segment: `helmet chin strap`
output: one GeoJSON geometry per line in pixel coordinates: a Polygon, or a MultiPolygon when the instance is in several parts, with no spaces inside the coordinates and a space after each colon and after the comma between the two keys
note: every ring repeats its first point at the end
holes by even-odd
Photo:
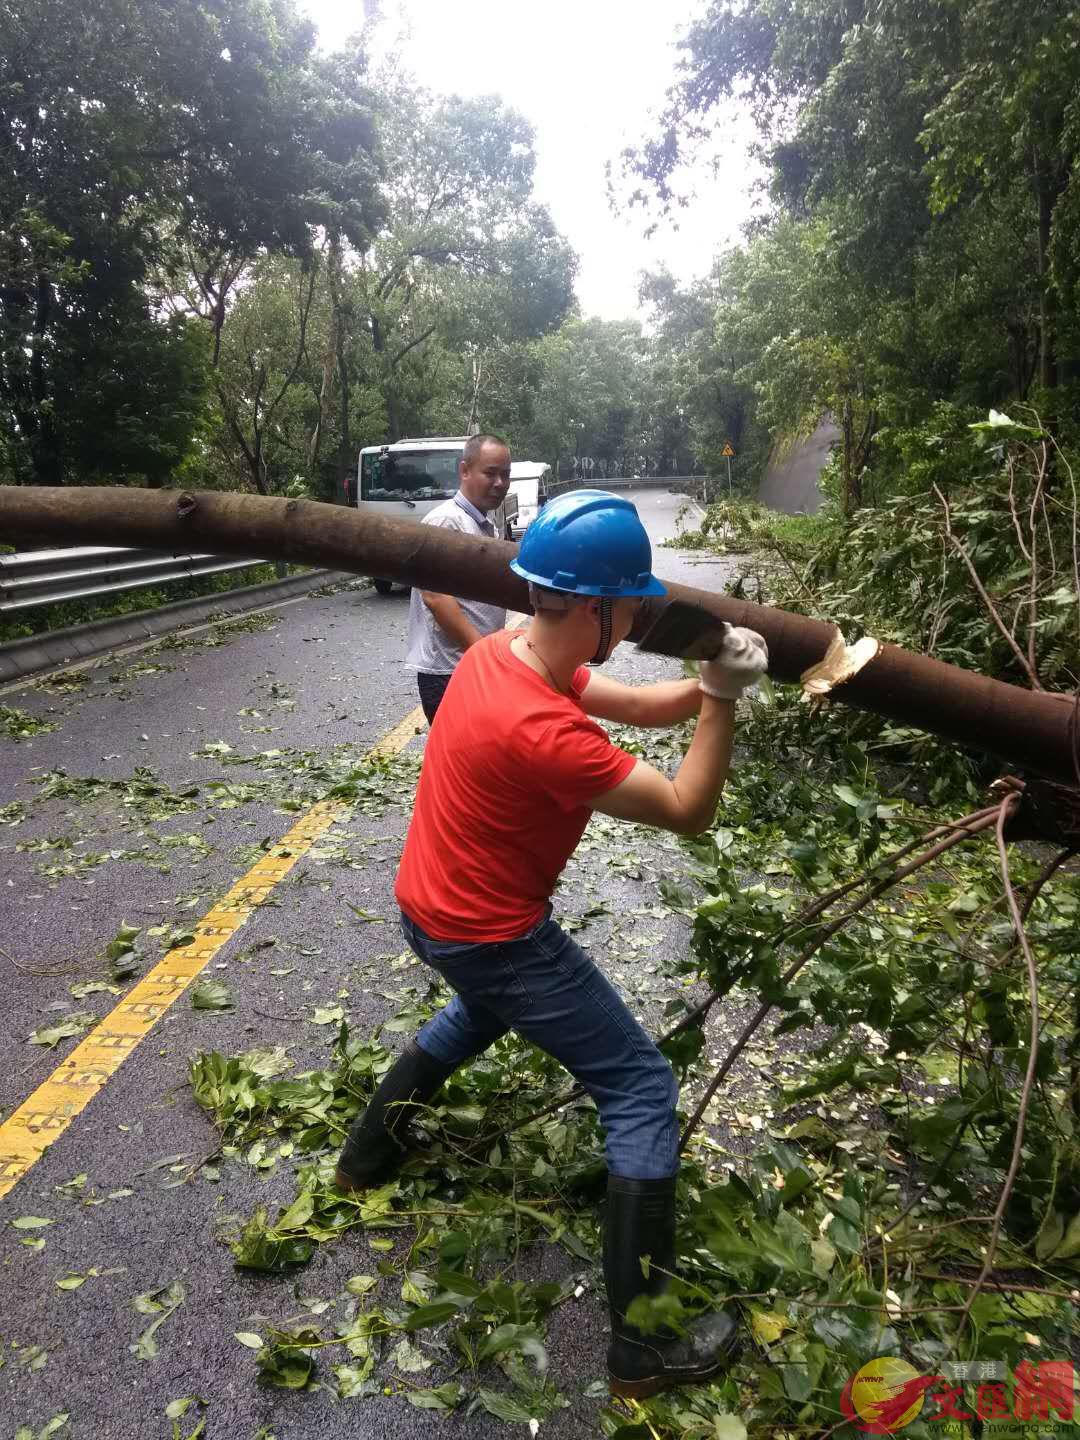
{"type": "MultiPolygon", "coordinates": [[[[529,588],[530,602],[535,613],[567,611],[587,597],[553,591],[530,583],[529,588]]],[[[609,657],[612,638],[614,599],[610,597],[601,597],[599,601],[599,639],[596,652],[587,663],[591,665],[602,665],[609,657]]]]}
{"type": "Polygon", "coordinates": [[[599,617],[600,635],[597,649],[589,662],[590,665],[601,665],[607,660],[611,646],[614,601],[609,597],[601,597],[600,602],[599,617]]]}

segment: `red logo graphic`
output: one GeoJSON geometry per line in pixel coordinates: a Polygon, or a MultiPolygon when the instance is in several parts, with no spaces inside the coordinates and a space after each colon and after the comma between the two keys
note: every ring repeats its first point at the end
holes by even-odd
{"type": "Polygon", "coordinates": [[[882,1355],[862,1366],[847,1383],[840,1397],[841,1411],[860,1433],[868,1435],[890,1435],[898,1433],[921,1416],[925,1423],[998,1419],[1026,1421],[1070,1421],[1080,1417],[1080,1407],[1076,1402],[1074,1365],[1069,1361],[1021,1362],[1014,1371],[1012,1386],[999,1382],[972,1385],[973,1397],[966,1398],[962,1384],[954,1383],[937,1374],[921,1374],[904,1360],[882,1355]]]}

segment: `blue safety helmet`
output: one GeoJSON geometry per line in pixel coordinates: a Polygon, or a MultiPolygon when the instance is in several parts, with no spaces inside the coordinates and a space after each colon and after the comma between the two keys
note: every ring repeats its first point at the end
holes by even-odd
{"type": "Polygon", "coordinates": [[[510,562],[511,569],[525,580],[543,588],[582,595],[608,598],[658,596],[665,594],[665,588],[651,573],[651,544],[633,503],[609,492],[587,489],[569,493],[550,500],[526,529],[516,558],[510,562]]]}

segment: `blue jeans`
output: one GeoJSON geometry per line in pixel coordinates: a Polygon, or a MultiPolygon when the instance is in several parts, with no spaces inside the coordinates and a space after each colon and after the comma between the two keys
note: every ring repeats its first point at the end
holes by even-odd
{"type": "Polygon", "coordinates": [[[438,972],[456,993],[448,1005],[420,1030],[416,1042],[434,1059],[454,1066],[476,1056],[511,1029],[562,1063],[595,1101],[605,1134],[609,1173],[628,1179],[667,1179],[678,1169],[677,1085],[670,1066],[595,963],[547,914],[533,930],[518,938],[498,943],[462,943],[434,940],[403,913],[404,937],[419,958],[438,972]]]}

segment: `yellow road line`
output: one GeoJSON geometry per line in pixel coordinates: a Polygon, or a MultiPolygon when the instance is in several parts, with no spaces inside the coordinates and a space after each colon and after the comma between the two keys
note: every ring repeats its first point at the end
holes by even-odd
{"type": "Polygon", "coordinates": [[[364,758],[368,759],[391,756],[400,752],[427,724],[422,708],[418,705],[396,726],[376,743],[364,758]]]}
{"type": "MultiPolygon", "coordinates": [[[[148,1032],[307,851],[351,808],[346,801],[317,802],[226,894],[200,921],[189,944],[170,950],[87,1035],[40,1086],[0,1126],[0,1198],[10,1191],[102,1088],[148,1032]]],[[[365,759],[385,758],[401,752],[424,724],[423,710],[418,706],[366,753],[365,759]]]]}

